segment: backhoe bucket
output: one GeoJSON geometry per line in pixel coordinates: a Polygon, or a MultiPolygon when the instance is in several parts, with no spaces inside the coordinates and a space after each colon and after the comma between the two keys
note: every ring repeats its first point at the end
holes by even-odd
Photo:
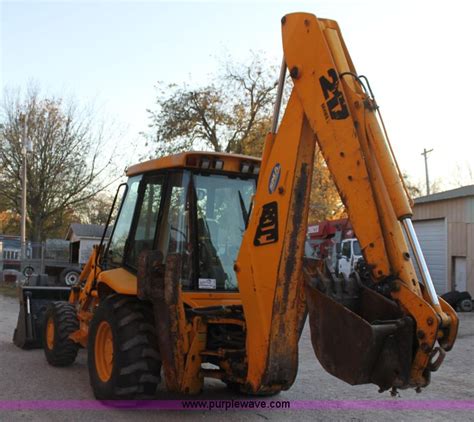
{"type": "Polygon", "coordinates": [[[20,307],[17,326],[14,332],[13,339],[14,344],[23,349],[42,348],[42,342],[44,318],[44,314],[49,303],[55,301],[67,301],[69,297],[70,287],[56,287],[34,286],[21,286],[19,295],[20,307]]]}
{"type": "Polygon", "coordinates": [[[351,309],[335,300],[328,288],[324,294],[315,284],[313,278],[313,282],[306,280],[305,286],[313,348],[319,361],[326,371],[338,378],[352,385],[372,383],[378,385],[381,391],[394,387],[402,388],[408,385],[413,352],[414,321],[409,317],[404,317],[395,303],[374,291],[363,286],[358,286],[357,298],[351,302],[351,309]]]}

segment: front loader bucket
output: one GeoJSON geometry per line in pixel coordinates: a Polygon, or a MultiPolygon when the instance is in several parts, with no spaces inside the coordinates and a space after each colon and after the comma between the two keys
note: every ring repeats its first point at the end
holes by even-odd
{"type": "Polygon", "coordinates": [[[372,383],[378,385],[381,391],[394,387],[398,388],[407,387],[413,355],[414,322],[411,318],[403,316],[395,302],[361,285],[357,294],[357,300],[352,302],[352,309],[339,303],[329,294],[324,293],[310,281],[306,280],[305,287],[313,348],[317,357],[324,369],[334,376],[352,385],[372,383]]]}
{"type": "Polygon", "coordinates": [[[55,301],[67,301],[69,297],[70,287],[54,287],[32,286],[21,286],[19,295],[20,307],[17,325],[13,337],[13,341],[15,345],[23,349],[42,348],[42,339],[44,314],[49,303],[55,301]]]}

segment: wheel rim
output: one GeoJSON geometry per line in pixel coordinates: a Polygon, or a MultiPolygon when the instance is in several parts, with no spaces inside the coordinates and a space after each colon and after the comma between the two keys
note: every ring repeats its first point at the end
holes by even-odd
{"type": "Polygon", "coordinates": [[[102,321],[99,325],[96,336],[94,349],[95,353],[95,364],[99,378],[103,382],[107,382],[111,378],[113,366],[113,338],[111,326],[107,321],[102,321]]]}
{"type": "Polygon", "coordinates": [[[46,340],[47,346],[49,350],[52,350],[54,346],[54,336],[55,332],[54,325],[54,321],[52,317],[49,317],[47,322],[46,333],[46,340]]]}
{"type": "Polygon", "coordinates": [[[76,284],[78,279],[78,274],[75,272],[70,272],[66,274],[65,279],[65,284],[69,286],[71,286],[76,284]]]}
{"type": "Polygon", "coordinates": [[[461,302],[459,306],[462,311],[468,312],[472,311],[473,306],[471,300],[467,299],[466,299],[462,301],[461,302]]]}

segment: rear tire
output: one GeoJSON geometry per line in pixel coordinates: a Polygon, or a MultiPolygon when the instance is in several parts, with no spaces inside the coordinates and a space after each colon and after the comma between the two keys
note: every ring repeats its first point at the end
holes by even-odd
{"type": "Polygon", "coordinates": [[[154,315],[150,305],[135,298],[115,294],[102,301],[95,312],[90,326],[88,346],[88,362],[90,382],[95,397],[100,400],[124,400],[148,398],[154,395],[160,379],[161,362],[158,350],[158,344],[154,324],[154,315]]]}
{"type": "Polygon", "coordinates": [[[76,285],[79,280],[80,272],[77,268],[65,268],[60,274],[60,278],[59,276],[60,281],[63,285],[71,287],[75,285],[76,285]]]}
{"type": "Polygon", "coordinates": [[[71,365],[75,360],[79,349],[79,345],[71,340],[68,336],[79,329],[79,323],[76,312],[75,307],[71,304],[67,302],[52,302],[46,310],[44,319],[43,336],[43,347],[46,359],[50,365],[61,367],[71,365]]]}

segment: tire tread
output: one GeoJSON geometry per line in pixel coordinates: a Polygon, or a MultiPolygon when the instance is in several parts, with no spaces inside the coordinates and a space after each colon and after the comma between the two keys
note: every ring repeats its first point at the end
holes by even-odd
{"type": "Polygon", "coordinates": [[[79,345],[71,340],[68,336],[79,329],[79,323],[74,305],[68,302],[58,302],[51,303],[49,308],[46,312],[45,319],[43,341],[43,346],[48,363],[53,366],[63,367],[73,364],[77,356],[79,345]],[[55,333],[53,349],[51,350],[47,347],[46,334],[47,321],[50,316],[54,318],[55,333]]]}
{"type": "MultiPolygon", "coordinates": [[[[95,369],[92,354],[94,350],[92,338],[90,340],[88,360],[91,384],[96,398],[103,400],[126,399],[139,399],[148,398],[154,395],[160,379],[161,362],[159,358],[158,343],[154,326],[154,317],[151,305],[136,298],[114,294],[105,299],[100,306],[107,307],[116,322],[119,358],[113,363],[119,365],[116,369],[116,373],[111,388],[104,389],[97,385],[97,378],[94,374],[95,369]]],[[[100,323],[96,320],[95,324],[100,323]]]]}

